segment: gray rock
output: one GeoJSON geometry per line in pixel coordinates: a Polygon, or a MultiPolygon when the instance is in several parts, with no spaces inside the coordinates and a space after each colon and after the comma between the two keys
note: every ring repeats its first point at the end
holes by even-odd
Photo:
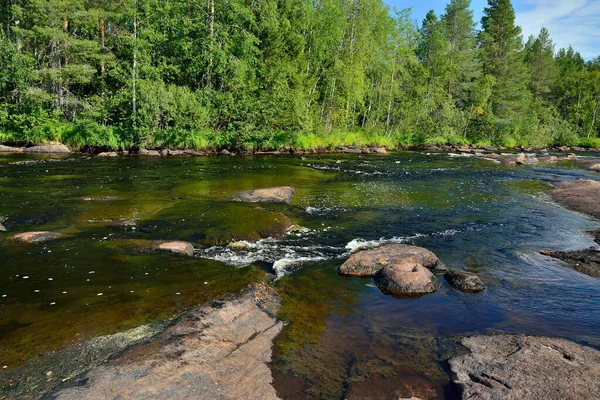
{"type": "Polygon", "coordinates": [[[98,157],[105,158],[112,158],[117,157],[120,155],[116,152],[102,152],[98,154],[98,157]]]}
{"type": "Polygon", "coordinates": [[[42,145],[25,148],[23,152],[30,153],[70,153],[70,149],[62,144],[53,144],[49,145],[42,145]]]}
{"type": "Polygon", "coordinates": [[[292,200],[296,192],[296,189],[290,186],[280,186],[282,187],[277,187],[243,191],[232,196],[232,200],[237,201],[254,203],[255,202],[272,202],[291,203],[292,200]]]}
{"type": "Polygon", "coordinates": [[[591,180],[574,180],[562,182],[556,184],[557,188],[550,193],[554,200],[573,210],[578,211],[600,218],[600,202],[597,200],[600,199],[600,182],[591,180]]]}
{"type": "Polygon", "coordinates": [[[0,223],[0,231],[2,232],[6,232],[7,230],[1,222],[0,223]]]}
{"type": "Polygon", "coordinates": [[[0,145],[0,153],[21,153],[23,152],[23,148],[19,147],[14,147],[10,146],[0,145]]]}
{"type": "Polygon", "coordinates": [[[410,262],[417,263],[435,272],[442,272],[447,269],[444,265],[434,253],[424,248],[402,244],[391,244],[378,247],[374,249],[361,251],[353,255],[336,270],[339,274],[347,276],[368,277],[372,277],[386,265],[396,264],[404,262],[410,262]]]}
{"type": "Polygon", "coordinates": [[[386,265],[375,274],[374,281],[382,291],[401,296],[420,296],[437,291],[441,285],[438,279],[426,268],[422,265],[414,262],[403,262],[399,263],[386,265]]]}
{"type": "Polygon", "coordinates": [[[464,271],[449,271],[444,274],[445,278],[450,285],[456,290],[457,290],[469,293],[477,293],[482,291],[486,288],[478,276],[472,273],[464,271]]]}
{"type": "Polygon", "coordinates": [[[508,334],[474,336],[462,339],[460,343],[470,349],[470,354],[456,357],[450,360],[450,368],[455,375],[454,381],[459,387],[463,399],[495,400],[546,399],[575,400],[600,399],[600,351],[560,339],[508,334]]]}

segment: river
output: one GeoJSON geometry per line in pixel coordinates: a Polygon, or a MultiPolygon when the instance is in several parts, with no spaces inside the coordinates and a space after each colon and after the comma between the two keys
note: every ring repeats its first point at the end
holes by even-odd
{"type": "Polygon", "coordinates": [[[284,297],[279,317],[289,322],[275,341],[272,368],[275,388],[282,397],[292,399],[360,397],[384,398],[391,393],[401,396],[408,392],[421,398],[454,398],[445,362],[456,350],[451,339],[464,333],[505,331],[559,337],[600,348],[600,288],[597,278],[586,276],[538,253],[540,249],[573,250],[594,245],[588,231],[600,229],[600,222],[556,205],[547,193],[553,182],[582,178],[600,180],[600,175],[578,169],[568,162],[521,167],[500,165],[480,157],[400,152],[387,155],[308,155],[237,157],[100,158],[77,155],[49,158],[41,156],[0,155],[0,215],[8,218],[4,225],[13,232],[49,230],[67,235],[62,239],[33,246],[0,239],[0,365],[5,372],[72,342],[171,318],[187,308],[240,290],[267,277],[284,297]],[[448,267],[476,272],[488,288],[478,295],[454,291],[444,280],[439,292],[418,298],[400,299],[385,295],[368,279],[338,277],[335,269],[354,251],[386,243],[407,243],[430,248],[448,267]],[[291,204],[251,204],[232,202],[229,196],[239,190],[291,185],[298,189],[291,204]],[[184,240],[195,244],[196,252],[192,258],[136,250],[147,240],[184,240]],[[299,228],[279,239],[270,238],[288,218],[299,228]],[[242,250],[232,250],[227,244],[243,239],[248,243],[242,250]]]}

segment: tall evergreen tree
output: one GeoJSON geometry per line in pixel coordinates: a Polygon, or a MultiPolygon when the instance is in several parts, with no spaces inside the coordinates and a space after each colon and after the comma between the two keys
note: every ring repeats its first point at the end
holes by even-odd
{"type": "Polygon", "coordinates": [[[484,73],[492,76],[495,80],[491,98],[493,112],[500,122],[507,123],[523,110],[523,102],[526,95],[526,73],[521,52],[522,48],[521,28],[515,25],[515,13],[510,0],[488,0],[488,6],[484,10],[484,14],[481,21],[482,29],[479,36],[481,51],[481,59],[484,73]]]}

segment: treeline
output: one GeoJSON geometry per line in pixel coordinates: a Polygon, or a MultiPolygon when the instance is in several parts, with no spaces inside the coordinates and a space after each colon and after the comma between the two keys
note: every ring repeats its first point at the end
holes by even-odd
{"type": "Polygon", "coordinates": [[[451,0],[440,18],[431,10],[419,26],[411,20],[410,10],[392,11],[380,0],[3,0],[0,9],[0,143],[30,143],[57,140],[76,146],[139,147],[218,147],[249,148],[294,146],[302,148],[371,143],[389,145],[464,143],[519,145],[578,144],[600,146],[600,58],[587,62],[572,48],[556,50],[546,29],[524,43],[510,0],[489,0],[478,32],[468,0],[451,0]]]}

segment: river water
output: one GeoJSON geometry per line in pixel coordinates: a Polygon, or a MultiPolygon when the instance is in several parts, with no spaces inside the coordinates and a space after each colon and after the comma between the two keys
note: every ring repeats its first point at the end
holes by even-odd
{"type": "Polygon", "coordinates": [[[63,232],[63,239],[36,245],[17,244],[0,236],[0,365],[6,372],[70,342],[125,330],[148,322],[165,320],[192,306],[239,290],[269,275],[284,299],[279,317],[288,322],[274,344],[273,382],[281,397],[291,399],[382,399],[415,396],[423,399],[454,398],[445,361],[457,351],[452,339],[464,333],[506,331],[560,337],[600,348],[600,286],[597,278],[588,277],[538,253],[539,249],[570,250],[594,245],[588,231],[600,229],[600,222],[556,205],[547,194],[552,182],[583,178],[600,180],[600,175],[581,170],[568,163],[522,167],[503,166],[477,157],[460,157],[446,154],[396,153],[385,156],[329,155],[292,156],[101,159],[72,155],[56,158],[16,155],[0,155],[0,212],[10,233],[45,230],[63,232]],[[334,270],[354,251],[384,243],[409,243],[434,251],[447,266],[477,272],[488,288],[481,294],[456,293],[441,277],[443,285],[437,293],[414,299],[398,299],[382,294],[370,279],[340,278],[334,270]],[[236,191],[290,184],[299,189],[291,205],[234,203],[228,197],[236,191]],[[197,249],[194,258],[136,251],[150,240],[190,240],[197,249]],[[270,238],[288,218],[301,228],[279,239],[270,238]],[[226,246],[239,239],[249,242],[245,249],[234,251],[226,246]]]}

